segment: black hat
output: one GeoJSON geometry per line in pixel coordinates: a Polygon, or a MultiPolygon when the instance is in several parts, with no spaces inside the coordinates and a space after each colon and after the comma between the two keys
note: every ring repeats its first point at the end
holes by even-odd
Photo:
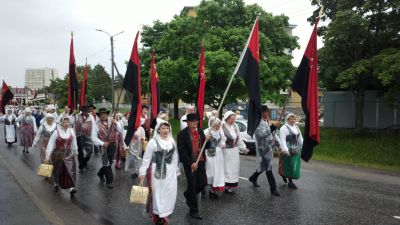
{"type": "Polygon", "coordinates": [[[99,112],[95,114],[99,115],[98,116],[102,113],[107,113],[105,114],[109,115],[110,111],[105,108],[101,108],[97,111],[99,112]]]}
{"type": "Polygon", "coordinates": [[[198,117],[196,113],[189,113],[191,114],[187,114],[187,116],[185,120],[182,120],[186,122],[187,121],[199,121],[198,117]]]}
{"type": "Polygon", "coordinates": [[[81,106],[81,111],[84,112],[89,112],[89,106],[81,106]]]}
{"type": "Polygon", "coordinates": [[[91,108],[95,109],[97,108],[93,105],[95,104],[91,104],[87,107],[93,107],[91,108]]]}
{"type": "Polygon", "coordinates": [[[269,107],[268,109],[267,105],[262,105],[261,108],[261,112],[269,112],[269,107]]]}

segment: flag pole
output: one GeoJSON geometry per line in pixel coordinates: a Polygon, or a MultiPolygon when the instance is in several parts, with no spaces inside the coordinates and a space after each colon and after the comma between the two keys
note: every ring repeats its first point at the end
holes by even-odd
{"type": "MultiPolygon", "coordinates": [[[[229,90],[231,85],[233,81],[233,79],[239,68],[241,62],[245,54],[244,54],[248,45],[250,41],[251,35],[250,35],[245,45],[241,54],[238,62],[231,77],[227,87],[224,93],[218,108],[218,115],[222,109],[223,103],[229,90]]],[[[203,145],[199,155],[196,161],[196,165],[197,165],[204,150],[204,149],[207,142],[206,140],[203,145]]],[[[253,25],[251,32],[252,33],[255,27],[256,23],[256,22],[253,25]]],[[[255,20],[258,21],[258,17],[255,20]]]]}

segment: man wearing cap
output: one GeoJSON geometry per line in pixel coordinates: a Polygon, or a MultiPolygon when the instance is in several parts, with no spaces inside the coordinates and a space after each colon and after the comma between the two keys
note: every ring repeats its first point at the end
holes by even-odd
{"type": "Polygon", "coordinates": [[[186,203],[190,209],[190,217],[201,220],[203,218],[199,213],[197,196],[203,189],[207,184],[207,178],[205,168],[205,157],[204,150],[197,165],[196,161],[201,151],[204,142],[209,140],[209,136],[205,136],[203,131],[198,127],[198,122],[199,122],[197,114],[193,113],[189,113],[183,121],[187,123],[187,127],[180,131],[177,137],[177,144],[180,160],[182,163],[185,171],[187,182],[187,188],[184,194],[186,199],[186,203]]]}
{"type": "MultiPolygon", "coordinates": [[[[113,186],[113,181],[112,164],[116,149],[117,133],[120,135],[123,135],[123,126],[114,119],[108,118],[109,112],[106,108],[100,108],[97,114],[99,116],[100,120],[95,127],[94,131],[92,134],[92,138],[94,145],[101,146],[102,158],[102,166],[96,175],[100,178],[100,183],[106,182],[106,186],[111,189],[113,186]]],[[[124,148],[127,149],[127,148],[124,142],[124,148]]]]}
{"type": "MultiPolygon", "coordinates": [[[[89,114],[93,116],[95,123],[98,124],[96,123],[100,121],[100,120],[95,111],[96,108],[94,104],[90,104],[89,107],[89,114]]],[[[95,145],[93,145],[94,152],[97,154],[99,153],[99,147],[95,145]]]]}
{"type": "Polygon", "coordinates": [[[75,123],[75,131],[77,138],[78,151],[79,173],[84,173],[84,168],[89,169],[87,164],[93,152],[93,143],[91,139],[94,128],[96,125],[95,121],[92,115],[89,114],[89,106],[81,106],[81,113],[77,115],[75,123]]]}
{"type": "Polygon", "coordinates": [[[186,107],[186,111],[185,115],[182,116],[180,120],[180,130],[182,130],[187,127],[187,123],[185,122],[188,114],[195,113],[195,111],[194,106],[189,105],[187,106],[186,107]]]}
{"type": "MultiPolygon", "coordinates": [[[[266,105],[262,105],[261,110],[261,120],[259,125],[256,129],[254,135],[256,142],[256,170],[253,174],[249,179],[250,183],[251,181],[255,187],[259,187],[257,179],[260,174],[265,171],[270,188],[271,194],[276,196],[280,196],[279,192],[277,191],[276,182],[272,172],[272,164],[274,144],[273,131],[281,125],[277,120],[273,122],[269,121],[269,110],[266,105]]],[[[278,145],[278,142],[274,143],[278,145]]]]}

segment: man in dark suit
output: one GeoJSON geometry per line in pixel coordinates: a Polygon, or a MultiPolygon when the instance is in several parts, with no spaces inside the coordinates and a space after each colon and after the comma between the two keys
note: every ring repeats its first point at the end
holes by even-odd
{"type": "Polygon", "coordinates": [[[204,150],[198,164],[196,162],[197,158],[201,151],[204,142],[209,140],[209,136],[205,137],[204,133],[201,129],[197,127],[199,120],[197,114],[192,113],[187,115],[186,122],[188,126],[179,132],[177,139],[177,144],[180,160],[182,163],[185,171],[187,182],[187,190],[183,193],[186,199],[186,203],[190,209],[190,217],[201,220],[203,218],[199,213],[198,204],[198,200],[197,196],[207,184],[207,179],[205,167],[205,158],[204,150]]]}

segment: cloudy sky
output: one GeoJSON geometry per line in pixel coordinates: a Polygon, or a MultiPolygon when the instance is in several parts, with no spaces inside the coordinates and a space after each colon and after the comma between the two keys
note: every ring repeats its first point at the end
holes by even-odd
{"type": "MultiPolygon", "coordinates": [[[[74,38],[75,56],[77,65],[84,65],[86,57],[89,64],[95,65],[99,63],[105,66],[106,70],[110,73],[110,44],[109,37],[104,33],[95,30],[101,29],[113,34],[123,31],[125,32],[114,37],[114,45],[115,61],[121,73],[125,74],[124,62],[129,58],[135,35],[142,25],[151,25],[153,21],[158,19],[164,22],[169,21],[182,10],[184,6],[194,6],[199,4],[200,0],[149,0],[143,1],[121,0],[73,0],[65,1],[43,0],[15,0],[5,1],[0,10],[0,27],[1,31],[0,40],[0,76],[6,81],[8,85],[22,87],[24,83],[25,69],[30,68],[40,68],[47,67],[57,69],[62,78],[68,71],[70,32],[74,31],[74,38]]],[[[308,41],[312,28],[306,20],[315,7],[311,7],[310,0],[245,0],[246,4],[256,3],[275,15],[284,14],[289,16],[291,24],[297,25],[293,33],[300,38],[299,42],[301,48],[294,51],[293,65],[298,66],[308,41]]]]}

